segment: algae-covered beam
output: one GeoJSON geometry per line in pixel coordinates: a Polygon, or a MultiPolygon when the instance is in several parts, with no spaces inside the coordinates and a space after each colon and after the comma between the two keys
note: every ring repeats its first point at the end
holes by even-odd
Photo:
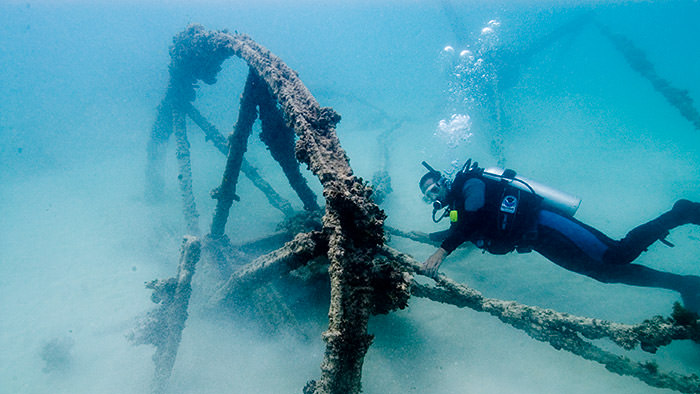
{"type": "MultiPolygon", "coordinates": [[[[589,360],[603,364],[609,371],[622,375],[633,376],[651,386],[671,389],[685,393],[700,393],[700,379],[695,375],[686,376],[671,372],[662,372],[654,362],[637,362],[601,349],[582,338],[595,339],[607,338],[622,348],[629,350],[639,345],[646,351],[655,352],[658,347],[679,339],[691,339],[698,342],[699,338],[697,322],[683,322],[678,319],[666,319],[656,317],[637,325],[629,325],[597,319],[576,316],[547,309],[520,304],[516,302],[491,299],[483,296],[480,292],[455,282],[444,275],[439,275],[435,280],[439,287],[413,282],[411,290],[412,295],[478,311],[487,312],[513,327],[522,330],[535,339],[548,343],[557,349],[565,350],[589,360]]],[[[385,246],[383,253],[397,262],[410,272],[421,273],[421,264],[409,256],[385,246]]]]}
{"type": "Polygon", "coordinates": [[[159,305],[156,309],[148,313],[145,322],[130,335],[130,340],[135,344],[151,344],[156,346],[156,351],[153,357],[155,365],[155,371],[153,383],[153,394],[160,394],[168,392],[167,387],[188,315],[187,311],[192,289],[191,285],[196,264],[199,260],[201,248],[201,243],[196,237],[186,236],[183,241],[181,248],[181,256],[176,277],[165,280],[156,280],[148,283],[147,287],[154,290],[152,300],[159,305]]]}
{"type": "Polygon", "coordinates": [[[649,81],[655,90],[661,94],[666,99],[668,103],[674,107],[698,130],[700,130],[700,113],[696,108],[692,99],[687,90],[678,88],[674,86],[667,80],[659,75],[652,64],[648,59],[645,53],[628,38],[618,33],[614,33],[606,26],[598,22],[597,25],[602,34],[606,37],[623,56],[631,67],[649,81]]]}
{"type": "MultiPolygon", "coordinates": [[[[260,257],[233,273],[227,281],[218,290],[210,300],[210,304],[214,307],[223,307],[238,314],[250,315],[263,325],[265,333],[275,333],[290,326],[296,327],[298,324],[293,312],[287,305],[283,296],[276,288],[275,280],[296,269],[305,265],[310,261],[325,254],[327,250],[327,243],[321,233],[313,232],[312,233],[300,234],[277,250],[260,257]]],[[[305,334],[300,331],[301,335],[306,338],[305,334]]]]}
{"type": "Polygon", "coordinates": [[[254,285],[267,282],[286,273],[304,265],[314,258],[324,255],[327,251],[327,240],[318,231],[304,234],[299,234],[292,240],[288,242],[281,248],[258,258],[235,273],[219,288],[211,300],[212,305],[228,305],[236,298],[235,294],[243,289],[247,290],[254,285]]]}
{"type": "Polygon", "coordinates": [[[310,169],[320,180],[324,188],[333,187],[346,190],[359,181],[353,174],[347,157],[335,133],[335,126],[341,117],[330,108],[321,108],[294,71],[266,49],[260,46],[246,35],[230,36],[230,46],[265,80],[284,111],[287,121],[293,128],[299,138],[296,144],[296,155],[298,160],[308,165],[310,169]]]}
{"type": "MultiPolygon", "coordinates": [[[[514,301],[506,301],[484,297],[479,291],[458,283],[440,273],[435,279],[436,287],[414,283],[413,291],[418,292],[422,296],[433,298],[438,301],[489,313],[511,325],[536,326],[544,330],[553,329],[563,329],[577,332],[588,339],[608,338],[624,349],[632,349],[639,345],[644,350],[653,352],[660,346],[664,346],[675,340],[691,340],[700,343],[700,326],[676,319],[666,319],[656,317],[636,325],[618,323],[597,319],[577,316],[548,309],[520,304],[514,301]]],[[[410,273],[422,273],[421,264],[410,256],[385,246],[381,252],[396,261],[410,273]]]]}
{"type": "MultiPolygon", "coordinates": [[[[263,178],[260,175],[256,168],[251,165],[244,157],[241,166],[241,170],[246,176],[266,197],[270,204],[281,212],[286,216],[292,215],[294,211],[289,201],[277,193],[271,185],[263,178]]],[[[229,150],[228,141],[218,130],[215,126],[208,121],[194,106],[190,104],[187,109],[187,113],[192,120],[201,128],[205,135],[222,154],[227,155],[229,150]]]]}
{"type": "Polygon", "coordinates": [[[286,231],[277,231],[269,235],[258,238],[242,244],[235,245],[235,248],[243,253],[249,254],[260,255],[268,253],[279,248],[292,239],[297,234],[290,233],[286,231]]]}
{"type": "Polygon", "coordinates": [[[442,239],[438,239],[439,235],[435,233],[429,234],[424,232],[414,231],[406,231],[402,230],[389,226],[384,226],[387,233],[393,236],[409,239],[413,241],[430,245],[434,246],[438,246],[442,243],[442,239]]]}
{"type": "Polygon", "coordinates": [[[177,108],[173,110],[173,118],[174,132],[176,140],[176,155],[178,163],[179,171],[178,177],[183,204],[183,210],[186,222],[188,233],[192,234],[199,235],[199,216],[197,209],[192,187],[192,175],[190,155],[190,146],[186,132],[186,115],[177,108]]]}
{"type": "Polygon", "coordinates": [[[182,335],[188,315],[187,311],[192,290],[191,284],[196,264],[199,260],[201,247],[200,241],[194,237],[184,237],[180,261],[176,278],[177,282],[171,302],[165,306],[164,315],[165,319],[164,328],[167,336],[154,355],[154,359],[156,366],[154,382],[157,393],[164,393],[173,367],[182,335]]]}
{"type": "Polygon", "coordinates": [[[315,195],[308,185],[300,171],[299,164],[295,157],[294,146],[294,132],[286,125],[282,115],[277,107],[277,102],[271,95],[267,89],[261,89],[260,94],[257,96],[262,130],[260,134],[260,138],[267,146],[272,156],[280,165],[292,188],[296,192],[303,204],[306,211],[315,211],[320,209],[316,201],[315,195]]]}
{"type": "Polygon", "coordinates": [[[228,155],[221,185],[212,193],[212,198],[216,199],[217,203],[211,227],[210,233],[213,238],[218,238],[224,234],[230,208],[234,200],[240,200],[236,193],[236,188],[244,154],[247,150],[247,142],[252,131],[252,127],[257,115],[255,101],[256,90],[260,89],[257,85],[262,83],[251,69],[248,75],[240,102],[239,116],[233,132],[230,138],[228,155]]]}
{"type": "Polygon", "coordinates": [[[213,84],[216,80],[216,75],[220,69],[220,65],[227,56],[219,51],[211,50],[215,47],[207,46],[205,42],[196,42],[189,39],[188,31],[186,30],[174,37],[173,44],[170,49],[169,80],[165,96],[159,105],[157,117],[151,132],[151,136],[148,145],[148,159],[146,171],[147,191],[149,198],[157,199],[161,197],[163,188],[163,177],[165,144],[173,132],[173,111],[180,112],[186,112],[186,106],[196,98],[195,88],[197,81],[201,80],[208,84],[213,84]]]}
{"type": "Polygon", "coordinates": [[[168,100],[163,100],[158,108],[156,121],[153,126],[147,148],[146,179],[146,195],[147,199],[153,202],[157,201],[162,198],[164,191],[163,173],[165,172],[165,161],[167,142],[173,132],[172,113],[172,106],[168,100]]]}
{"type": "MultiPolygon", "coordinates": [[[[237,298],[237,294],[249,292],[254,287],[272,283],[279,278],[310,263],[314,259],[327,255],[328,249],[328,240],[326,234],[316,231],[298,234],[293,241],[288,242],[280,248],[254,260],[231,275],[229,279],[217,292],[211,300],[212,306],[221,306],[228,307],[237,306],[231,301],[237,298]]],[[[372,257],[370,273],[370,281],[373,294],[372,301],[372,314],[385,314],[397,309],[401,309],[407,306],[410,295],[410,287],[413,278],[398,261],[388,258],[385,254],[381,253],[372,257]]],[[[315,263],[323,264],[325,259],[315,263]]]]}
{"type": "Polygon", "coordinates": [[[273,250],[283,247],[284,244],[291,240],[297,235],[302,233],[317,232],[322,230],[321,217],[322,213],[318,211],[300,212],[295,215],[285,218],[285,220],[278,224],[275,232],[257,239],[254,239],[242,244],[235,245],[236,249],[243,253],[256,255],[260,255],[268,253],[273,250]]]}
{"type": "MultiPolygon", "coordinates": [[[[663,338],[655,338],[670,342],[672,336],[669,332],[678,331],[666,322],[657,325],[652,322],[644,323],[638,326],[631,326],[594,319],[576,317],[549,310],[523,305],[510,301],[483,299],[475,299],[473,292],[466,288],[459,289],[456,293],[454,288],[448,289],[414,283],[412,287],[412,295],[454,305],[460,307],[467,307],[480,311],[486,311],[508,324],[523,331],[536,340],[548,343],[558,350],[565,350],[588,360],[603,364],[609,371],[622,375],[632,376],[653,387],[667,388],[684,393],[700,393],[700,380],[695,374],[687,376],[672,372],[662,372],[653,361],[645,362],[637,362],[604,350],[583,339],[581,336],[597,338],[607,337],[623,348],[630,349],[643,338],[634,332],[639,328],[648,328],[655,337],[660,334],[663,338]]],[[[437,282],[445,282],[444,277],[437,282]]]]}

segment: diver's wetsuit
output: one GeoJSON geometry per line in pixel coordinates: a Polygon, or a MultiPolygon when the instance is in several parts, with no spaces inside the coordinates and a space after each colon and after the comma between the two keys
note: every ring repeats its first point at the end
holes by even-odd
{"type": "MultiPolygon", "coordinates": [[[[637,227],[631,231],[621,241],[613,240],[601,232],[573,218],[544,209],[537,208],[533,215],[525,216],[530,222],[520,228],[536,229],[535,233],[528,237],[523,238],[523,234],[515,234],[513,247],[496,253],[508,252],[516,247],[534,250],[550,260],[566,269],[586,275],[603,282],[621,282],[634,285],[660,287],[679,290],[687,285],[684,280],[679,280],[680,276],[653,270],[643,266],[630,263],[657,240],[664,238],[670,229],[686,223],[700,224],[700,204],[679,200],[672,210],[647,223],[637,227]]],[[[492,214],[486,213],[487,197],[485,182],[478,178],[471,178],[465,182],[463,187],[453,203],[460,212],[458,223],[453,224],[447,237],[440,246],[450,253],[463,242],[471,241],[478,247],[491,251],[488,246],[493,240],[485,239],[482,228],[488,227],[490,221],[496,221],[492,214]]]]}

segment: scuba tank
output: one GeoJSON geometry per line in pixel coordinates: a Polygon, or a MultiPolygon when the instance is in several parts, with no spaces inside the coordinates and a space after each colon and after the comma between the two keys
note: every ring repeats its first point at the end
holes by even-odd
{"type": "MultiPolygon", "coordinates": [[[[541,206],[546,209],[559,213],[566,216],[573,217],[581,204],[581,199],[569,194],[525,178],[517,176],[516,171],[509,169],[504,170],[496,167],[485,169],[478,168],[478,163],[468,159],[457,176],[470,176],[480,176],[495,181],[507,183],[512,186],[520,190],[533,194],[542,198],[541,206]]],[[[444,202],[436,201],[433,205],[433,221],[438,222],[443,218],[450,216],[450,209],[444,202]],[[438,216],[436,215],[439,210],[445,208],[445,212],[438,216]]],[[[423,161],[422,165],[428,169],[429,173],[437,175],[441,181],[445,182],[444,177],[439,172],[423,161]]]]}
{"type": "Polygon", "coordinates": [[[485,185],[484,196],[485,200],[482,208],[470,218],[469,227],[474,226],[469,233],[470,241],[480,248],[495,254],[504,254],[516,250],[521,254],[531,251],[532,243],[537,237],[537,216],[541,208],[556,212],[564,216],[573,217],[581,203],[579,198],[518,176],[514,170],[510,169],[491,168],[483,169],[469,159],[451,182],[424,162],[422,163],[429,171],[420,182],[421,186],[425,177],[432,177],[436,184],[443,182],[441,186],[450,188],[444,201],[435,200],[433,204],[433,222],[438,222],[448,216],[453,225],[460,220],[459,216],[470,213],[459,207],[463,186],[471,179],[480,179],[485,185]]]}
{"type": "Polygon", "coordinates": [[[484,170],[482,174],[484,178],[500,181],[504,181],[523,191],[530,192],[542,198],[542,207],[569,217],[573,217],[581,204],[581,199],[569,194],[530,180],[523,177],[516,176],[515,170],[504,170],[496,167],[492,167],[484,170]]]}

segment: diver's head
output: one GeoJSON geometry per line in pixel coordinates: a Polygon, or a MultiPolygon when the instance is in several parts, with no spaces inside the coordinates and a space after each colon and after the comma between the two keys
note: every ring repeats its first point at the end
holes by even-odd
{"type": "Polygon", "coordinates": [[[436,201],[443,201],[446,199],[449,189],[449,182],[439,171],[435,170],[424,162],[422,163],[429,171],[420,179],[419,184],[420,189],[424,196],[424,200],[429,203],[432,203],[436,201]]]}

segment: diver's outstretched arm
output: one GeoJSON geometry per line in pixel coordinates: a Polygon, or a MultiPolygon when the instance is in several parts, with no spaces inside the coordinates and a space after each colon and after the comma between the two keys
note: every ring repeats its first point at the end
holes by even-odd
{"type": "Polygon", "coordinates": [[[423,264],[422,269],[427,276],[434,277],[437,275],[439,267],[449,253],[440,246],[423,264]]]}

